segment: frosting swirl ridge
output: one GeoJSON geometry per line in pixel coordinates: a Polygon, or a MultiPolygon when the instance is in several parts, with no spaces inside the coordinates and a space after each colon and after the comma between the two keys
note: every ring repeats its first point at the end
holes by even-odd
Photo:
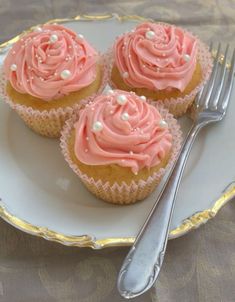
{"type": "Polygon", "coordinates": [[[75,124],[75,141],[74,150],[77,158],[83,163],[89,165],[96,165],[117,164],[124,167],[130,167],[133,173],[137,174],[139,170],[145,167],[149,168],[159,164],[171,150],[172,146],[172,136],[169,130],[164,123],[160,114],[156,108],[146,102],[144,97],[140,97],[135,94],[119,90],[115,90],[105,95],[98,96],[92,104],[87,106],[80,111],[79,119],[75,124]]]}
{"type": "Polygon", "coordinates": [[[41,28],[37,28],[36,30],[25,35],[13,45],[4,62],[4,70],[7,78],[10,82],[14,89],[21,93],[26,93],[44,100],[49,101],[78,90],[89,85],[94,81],[96,74],[96,64],[98,56],[97,52],[87,42],[81,34],[77,36],[75,32],[61,25],[45,25],[41,28]]]}
{"type": "Polygon", "coordinates": [[[123,75],[123,79],[126,84],[136,88],[147,88],[153,90],[161,90],[169,88],[174,88],[178,89],[182,92],[190,81],[196,66],[197,50],[197,39],[187,32],[182,29],[169,24],[151,23],[147,22],[141,24],[134,30],[119,37],[114,44],[114,55],[115,63],[119,71],[123,75]]]}

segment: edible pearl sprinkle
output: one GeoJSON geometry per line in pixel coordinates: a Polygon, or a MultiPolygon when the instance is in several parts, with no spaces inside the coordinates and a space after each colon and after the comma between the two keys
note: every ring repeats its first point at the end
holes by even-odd
{"type": "Polygon", "coordinates": [[[127,97],[124,95],[118,95],[117,98],[117,103],[121,105],[124,105],[127,101],[127,97]]]}
{"type": "Polygon", "coordinates": [[[33,30],[36,32],[42,32],[42,28],[41,27],[37,27],[33,30]]]}
{"type": "Polygon", "coordinates": [[[167,122],[164,120],[162,120],[159,122],[159,126],[162,128],[167,128],[168,126],[167,122]]]}
{"type": "Polygon", "coordinates": [[[129,154],[132,155],[133,155],[133,151],[129,151],[129,154]]]}
{"type": "Polygon", "coordinates": [[[85,37],[81,34],[78,34],[78,36],[81,40],[82,39],[85,37]]]}
{"type": "Polygon", "coordinates": [[[122,120],[125,121],[129,120],[129,114],[126,112],[122,114],[121,117],[122,120]]]}
{"type": "Polygon", "coordinates": [[[190,58],[191,58],[190,55],[186,54],[185,53],[183,57],[186,62],[189,62],[190,58]]]}
{"type": "Polygon", "coordinates": [[[150,30],[145,33],[145,37],[150,40],[152,40],[154,38],[155,34],[153,31],[150,30]]]}
{"type": "Polygon", "coordinates": [[[50,37],[50,42],[53,43],[54,43],[58,41],[58,36],[56,34],[52,34],[50,37]]]}
{"type": "Polygon", "coordinates": [[[17,65],[16,64],[12,64],[10,67],[11,71],[16,71],[17,69],[17,65]]]}
{"type": "Polygon", "coordinates": [[[122,75],[123,78],[128,78],[129,77],[129,73],[128,72],[124,72],[122,75]]]}
{"type": "Polygon", "coordinates": [[[60,74],[60,75],[62,79],[66,79],[70,77],[71,76],[71,72],[68,70],[63,70],[60,74]]]}
{"type": "Polygon", "coordinates": [[[143,95],[139,97],[141,98],[140,99],[144,102],[146,101],[146,97],[143,95]]]}
{"type": "Polygon", "coordinates": [[[109,95],[113,94],[115,92],[111,89],[110,89],[108,90],[107,90],[106,94],[109,95]]]}
{"type": "Polygon", "coordinates": [[[101,122],[97,121],[93,123],[92,130],[96,132],[98,132],[102,130],[103,128],[103,126],[101,122]]]}
{"type": "Polygon", "coordinates": [[[89,137],[87,135],[86,140],[89,141],[89,137]]]}

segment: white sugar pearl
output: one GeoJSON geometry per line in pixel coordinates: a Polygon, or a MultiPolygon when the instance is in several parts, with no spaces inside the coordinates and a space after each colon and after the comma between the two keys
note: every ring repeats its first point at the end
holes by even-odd
{"type": "Polygon", "coordinates": [[[128,72],[124,72],[122,75],[123,78],[128,78],[129,77],[129,73],[128,72]]]}
{"type": "Polygon", "coordinates": [[[117,98],[117,103],[121,105],[124,105],[127,101],[127,97],[124,95],[118,95],[117,98]]]}
{"type": "Polygon", "coordinates": [[[154,31],[149,30],[149,32],[148,30],[145,34],[145,37],[150,40],[152,40],[153,39],[155,35],[154,31]]]}
{"type": "Polygon", "coordinates": [[[93,123],[92,130],[96,132],[98,132],[102,130],[103,128],[103,126],[101,122],[97,121],[93,123]]]}
{"type": "Polygon", "coordinates": [[[63,70],[60,74],[60,75],[62,79],[66,79],[70,77],[71,76],[71,72],[68,70],[63,70]]]}
{"type": "Polygon", "coordinates": [[[107,95],[111,95],[115,92],[111,89],[110,89],[109,90],[108,89],[106,93],[107,95]]]}
{"type": "Polygon", "coordinates": [[[133,151],[129,151],[129,154],[132,155],[133,155],[133,151]]]}
{"type": "Polygon", "coordinates": [[[121,119],[124,121],[128,121],[129,119],[129,114],[126,112],[121,115],[121,119]]]}
{"type": "Polygon", "coordinates": [[[41,27],[36,27],[34,30],[34,32],[42,32],[43,31],[41,27]]]}
{"type": "Polygon", "coordinates": [[[167,122],[164,120],[160,120],[159,125],[161,128],[167,128],[168,126],[167,122]]]}
{"type": "Polygon", "coordinates": [[[146,101],[146,97],[143,95],[141,96],[140,97],[141,101],[145,102],[146,101]]]}
{"type": "Polygon", "coordinates": [[[58,41],[58,36],[56,34],[52,34],[50,37],[50,42],[53,43],[54,43],[58,41]]]}
{"type": "Polygon", "coordinates": [[[186,54],[185,53],[183,57],[186,62],[189,62],[191,58],[190,55],[186,54]]]}
{"type": "Polygon", "coordinates": [[[17,69],[17,65],[16,64],[12,64],[10,67],[11,71],[16,71],[17,69]]]}
{"type": "Polygon", "coordinates": [[[78,36],[81,40],[82,39],[85,37],[81,34],[78,34],[78,36]]]}

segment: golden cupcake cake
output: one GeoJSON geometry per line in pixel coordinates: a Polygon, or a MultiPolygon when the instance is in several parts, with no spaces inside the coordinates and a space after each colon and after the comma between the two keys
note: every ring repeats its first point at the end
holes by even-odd
{"type": "Polygon", "coordinates": [[[62,151],[66,160],[74,171],[89,190],[99,198],[111,203],[122,204],[129,204],[143,199],[149,195],[160,181],[166,170],[174,161],[180,149],[181,138],[181,134],[179,126],[174,118],[161,104],[156,102],[152,105],[146,102],[146,96],[139,96],[132,92],[128,92],[119,90],[109,90],[107,93],[96,97],[94,101],[78,112],[67,122],[62,132],[61,141],[61,145],[62,151]]]}
{"type": "Polygon", "coordinates": [[[170,24],[154,23],[147,22],[139,25],[133,30],[118,37],[114,44],[110,54],[112,67],[110,83],[112,87],[129,91],[133,91],[140,95],[145,95],[146,97],[157,101],[161,100],[171,113],[178,117],[184,114],[191,105],[196,95],[210,75],[212,63],[211,55],[207,47],[199,39],[183,29],[170,24]]]}
{"type": "Polygon", "coordinates": [[[50,137],[59,137],[62,126],[63,127],[65,120],[69,118],[74,110],[93,98],[94,95],[102,91],[106,83],[106,75],[101,57],[98,53],[88,42],[82,34],[77,34],[71,30],[61,25],[49,24],[38,28],[24,35],[12,46],[5,59],[4,66],[0,76],[4,77],[1,82],[1,94],[3,98],[20,116],[30,128],[43,135],[50,137]]]}

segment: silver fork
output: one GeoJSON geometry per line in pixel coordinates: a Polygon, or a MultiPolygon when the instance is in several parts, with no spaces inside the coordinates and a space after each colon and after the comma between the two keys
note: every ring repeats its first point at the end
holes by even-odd
{"type": "Polygon", "coordinates": [[[121,295],[126,298],[132,298],[140,295],[152,287],[158,276],[162,265],[165,253],[172,214],[179,185],[186,163],[188,157],[194,141],[197,135],[202,128],[207,125],[222,120],[226,113],[232,89],[235,69],[235,49],[233,52],[230,68],[227,68],[228,44],[226,48],[222,63],[220,64],[221,52],[221,45],[219,44],[212,73],[210,79],[204,88],[198,95],[195,101],[196,115],[193,125],[187,136],[178,159],[169,176],[158,198],[147,219],[139,233],[123,264],[118,277],[118,289],[121,295]]]}

